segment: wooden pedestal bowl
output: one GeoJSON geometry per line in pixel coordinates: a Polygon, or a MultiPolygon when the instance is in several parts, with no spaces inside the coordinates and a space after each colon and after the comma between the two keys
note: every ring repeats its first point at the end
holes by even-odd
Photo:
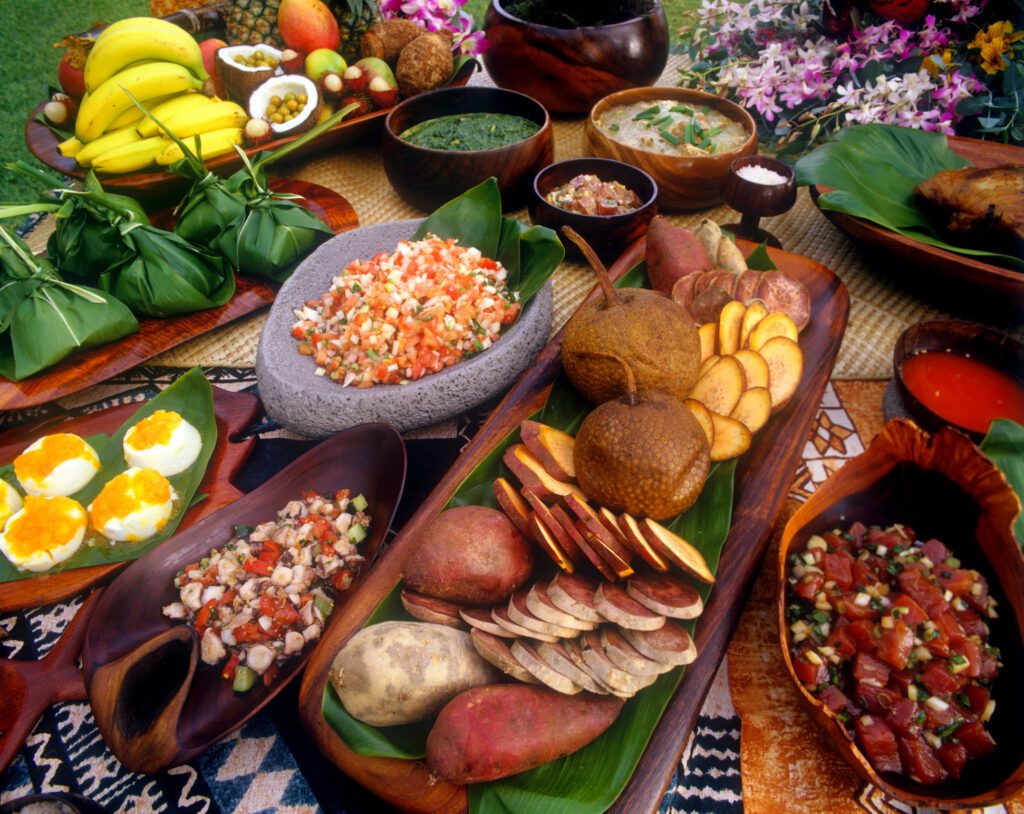
{"type": "Polygon", "coordinates": [[[386,118],[382,146],[382,159],[389,182],[404,200],[423,211],[430,211],[493,176],[497,178],[505,211],[514,210],[526,203],[536,173],[553,160],[552,129],[547,111],[535,100],[523,94],[498,88],[478,87],[460,87],[443,89],[421,94],[402,102],[390,112],[386,118]],[[538,124],[541,128],[530,137],[501,148],[469,151],[441,150],[417,146],[399,138],[405,130],[426,120],[463,113],[499,113],[520,116],[538,124]]]}
{"type": "Polygon", "coordinates": [[[491,46],[483,56],[483,64],[497,86],[522,92],[534,97],[552,112],[577,114],[584,113],[598,100],[611,92],[654,83],[664,70],[668,58],[669,34],[665,13],[659,0],[637,0],[632,3],[614,3],[609,0],[594,0],[588,4],[567,4],[581,7],[575,15],[583,25],[573,28],[563,28],[526,21],[514,16],[506,10],[507,1],[493,0],[484,18],[484,30],[491,46]],[[620,22],[596,24],[603,20],[616,19],[614,12],[624,6],[637,8],[635,17],[619,13],[620,22]]]}
{"type": "Polygon", "coordinates": [[[585,135],[589,151],[595,156],[615,159],[640,168],[653,177],[659,186],[658,205],[661,210],[687,210],[707,208],[722,202],[722,189],[735,159],[753,155],[757,152],[757,131],[753,119],[744,108],[720,97],[698,91],[675,87],[649,87],[626,90],[611,94],[594,105],[585,126],[585,135]],[[749,135],[741,146],[731,151],[699,156],[668,155],[627,145],[613,139],[597,126],[603,114],[612,108],[643,102],[653,102],[668,100],[695,108],[709,106],[734,121],[741,123],[749,135]]]}
{"type": "Polygon", "coordinates": [[[1024,697],[1017,691],[1024,679],[1024,560],[1012,528],[1022,505],[1002,473],[964,434],[947,427],[930,436],[910,421],[898,419],[889,422],[867,451],[850,462],[824,482],[786,524],[779,549],[778,618],[780,641],[786,666],[803,703],[853,769],[886,794],[909,805],[942,809],[975,809],[1003,802],[1024,788],[1024,742],[1018,730],[1024,717],[1024,697]],[[999,746],[992,756],[968,763],[961,779],[925,786],[903,775],[876,772],[861,748],[832,711],[803,687],[793,668],[786,608],[789,600],[787,579],[790,553],[802,552],[810,536],[840,527],[845,531],[854,521],[885,526],[900,522],[912,528],[921,541],[935,537],[948,545],[964,566],[981,571],[998,603],[999,619],[989,620],[991,645],[1001,649],[1003,665],[992,687],[997,706],[988,728],[999,746]]]}

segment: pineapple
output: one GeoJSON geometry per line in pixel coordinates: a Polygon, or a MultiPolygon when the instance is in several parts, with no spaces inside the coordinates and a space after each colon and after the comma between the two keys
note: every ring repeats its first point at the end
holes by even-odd
{"type": "MultiPolygon", "coordinates": [[[[262,42],[281,48],[282,44],[277,29],[277,15],[281,0],[230,0],[222,9],[229,44],[253,44],[262,42]]],[[[338,50],[349,63],[360,58],[360,40],[379,15],[376,0],[325,0],[328,6],[338,20],[340,33],[340,44],[338,50]]]]}
{"type": "Polygon", "coordinates": [[[149,12],[151,17],[157,17],[162,18],[179,11],[201,7],[209,4],[209,0],[150,0],[149,5],[149,12]]]}

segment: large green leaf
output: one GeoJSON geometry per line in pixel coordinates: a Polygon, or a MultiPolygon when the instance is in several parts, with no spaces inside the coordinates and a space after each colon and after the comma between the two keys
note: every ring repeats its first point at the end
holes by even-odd
{"type": "MultiPolygon", "coordinates": [[[[577,753],[511,777],[469,787],[470,811],[474,814],[594,814],[606,810],[616,799],[632,775],[665,708],[679,685],[685,669],[677,668],[627,702],[615,724],[599,738],[577,753]]],[[[731,524],[735,461],[714,466],[697,503],[687,512],[666,524],[697,547],[714,573],[731,524]]],[[[415,759],[423,757],[431,721],[404,727],[372,728],[349,717],[329,685],[324,692],[324,718],[355,752],[369,756],[415,759]]],[[[506,448],[520,439],[517,429],[504,438],[461,484],[448,505],[496,505],[491,483],[498,476],[508,476],[501,459],[506,448]]],[[[563,374],[559,375],[543,409],[533,417],[573,435],[592,406],[571,385],[563,374]]],[[[381,604],[368,623],[411,618],[401,608],[397,588],[381,604]]],[[[643,264],[629,271],[616,285],[620,287],[644,287],[648,285],[643,264]]],[[[711,588],[700,586],[705,601],[711,588]]]]}
{"type": "Polygon", "coordinates": [[[941,171],[970,166],[970,162],[951,151],[944,135],[890,125],[872,124],[844,128],[832,139],[799,160],[795,168],[797,183],[803,185],[820,185],[835,188],[818,199],[820,208],[865,219],[917,241],[963,255],[990,258],[998,262],[1024,268],[1024,259],[994,252],[956,246],[945,241],[920,206],[914,192],[916,186],[941,171]]]}
{"type": "MultiPolygon", "coordinates": [[[[986,436],[981,443],[980,448],[985,455],[991,459],[1004,474],[1024,504],[1024,427],[1008,419],[998,419],[993,421],[986,436]]],[[[1015,525],[1015,533],[1019,543],[1024,547],[1024,512],[1018,516],[1015,525]]]]}
{"type": "MultiPolygon", "coordinates": [[[[202,445],[198,458],[189,469],[168,479],[179,497],[175,504],[172,516],[159,534],[139,543],[126,542],[111,544],[93,532],[87,533],[86,542],[74,556],[47,572],[52,573],[91,566],[108,564],[135,559],[171,537],[188,508],[193,502],[217,442],[217,430],[211,386],[199,368],[193,368],[154,398],[141,406],[112,436],[96,435],[85,439],[96,449],[102,467],[87,486],[71,496],[86,507],[109,480],[127,468],[123,455],[122,440],[129,427],[158,410],[171,410],[179,413],[201,433],[202,445]]],[[[0,583],[36,577],[38,574],[19,570],[0,555],[0,583]]],[[[0,468],[0,477],[20,490],[10,462],[0,468]]]]}
{"type": "Polygon", "coordinates": [[[525,305],[543,286],[564,257],[564,248],[555,233],[546,227],[536,226],[528,227],[516,219],[503,216],[500,193],[496,179],[492,177],[443,205],[425,219],[412,238],[419,240],[430,234],[443,238],[457,238],[461,245],[476,247],[486,257],[498,260],[507,269],[509,289],[519,292],[521,303],[525,305]]]}

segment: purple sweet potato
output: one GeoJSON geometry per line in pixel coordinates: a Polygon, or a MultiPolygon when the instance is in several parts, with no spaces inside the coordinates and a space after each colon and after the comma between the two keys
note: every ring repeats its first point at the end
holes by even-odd
{"type": "Polygon", "coordinates": [[[456,696],[441,711],[428,737],[426,747],[426,764],[434,776],[455,783],[473,783],[490,781],[519,773],[575,752],[602,734],[618,717],[623,701],[612,696],[599,697],[586,693],[569,696],[547,688],[521,684],[507,684],[473,688],[456,696]]]}
{"type": "Polygon", "coordinates": [[[700,240],[691,232],[683,228],[674,226],[665,218],[657,216],[650,223],[647,234],[645,259],[649,278],[653,288],[668,294],[677,280],[689,274],[712,269],[714,264],[700,240]]]}

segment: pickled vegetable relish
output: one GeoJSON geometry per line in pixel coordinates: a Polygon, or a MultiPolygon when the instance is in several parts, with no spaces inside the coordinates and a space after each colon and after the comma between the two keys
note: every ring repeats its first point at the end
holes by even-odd
{"type": "Polygon", "coordinates": [[[345,386],[369,387],[375,384],[403,384],[440,371],[466,357],[487,349],[498,339],[503,325],[513,322],[521,309],[516,295],[507,291],[507,270],[496,261],[483,257],[477,248],[459,246],[457,240],[432,237],[417,241],[401,241],[394,253],[381,252],[368,260],[357,260],[349,264],[324,296],[294,310],[297,318],[291,333],[299,342],[299,353],[315,357],[318,375],[326,375],[345,386]]]}
{"type": "Polygon", "coordinates": [[[922,544],[911,529],[897,524],[885,530],[855,522],[847,533],[833,532],[811,537],[804,551],[791,556],[789,566],[790,603],[786,610],[794,669],[806,688],[831,709],[856,738],[876,771],[902,774],[926,785],[959,778],[968,760],[989,756],[997,747],[986,727],[996,707],[988,689],[1001,667],[999,651],[988,644],[989,630],[986,620],[998,616],[984,576],[965,567],[944,544],[934,538],[922,544]]]}

